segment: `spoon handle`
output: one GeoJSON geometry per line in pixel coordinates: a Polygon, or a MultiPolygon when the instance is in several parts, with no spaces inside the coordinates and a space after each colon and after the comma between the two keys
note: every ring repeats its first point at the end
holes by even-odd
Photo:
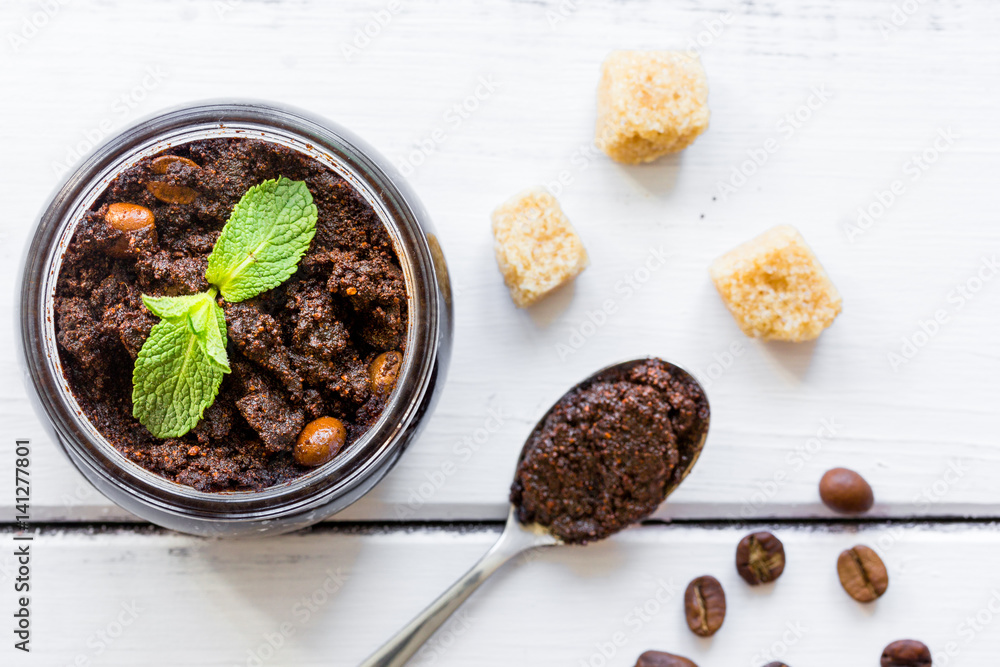
{"type": "Polygon", "coordinates": [[[359,667],[399,667],[405,664],[434,633],[488,577],[514,556],[526,550],[554,543],[552,538],[539,536],[521,528],[512,512],[505,528],[495,545],[464,575],[443,594],[377,651],[361,663],[359,667]]]}

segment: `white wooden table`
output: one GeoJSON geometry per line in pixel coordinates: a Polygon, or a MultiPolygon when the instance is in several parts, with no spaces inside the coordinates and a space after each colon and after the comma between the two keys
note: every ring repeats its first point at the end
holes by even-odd
{"type": "Polygon", "coordinates": [[[349,126],[404,168],[436,221],[455,287],[456,342],[448,385],[423,437],[383,483],[357,504],[314,531],[257,542],[210,542],[146,528],[91,489],[52,445],[19,384],[12,325],[0,329],[0,423],[3,427],[0,572],[0,665],[354,665],[484,553],[497,533],[516,456],[534,421],[569,385],[611,361],[653,353],[696,370],[707,385],[714,418],[707,448],[693,475],[656,516],[675,524],[644,526],[592,547],[552,551],[510,568],[485,586],[419,658],[418,664],[630,666],[647,647],[675,651],[706,665],[875,665],[886,642],[911,635],[933,647],[936,665],[988,665],[1000,651],[1000,532],[992,522],[1000,515],[1000,238],[995,199],[999,144],[1000,5],[990,0],[640,1],[243,1],[7,0],[0,7],[0,88],[4,96],[0,141],[0,312],[12,317],[20,255],[44,201],[77,150],[162,107],[219,96],[253,97],[295,104],[349,126]],[[710,79],[711,129],[682,155],[642,167],[619,167],[591,148],[599,63],[612,48],[699,48],[710,79]],[[795,224],[814,247],[844,296],[844,313],[815,345],[761,344],[744,338],[713,291],[706,268],[723,251],[777,223],[795,224]],[[493,262],[488,213],[507,196],[536,183],[550,185],[583,238],[593,262],[574,284],[531,312],[514,309],[493,262]],[[13,439],[33,441],[32,653],[14,651],[13,439]],[[790,565],[776,586],[750,590],[731,565],[736,541],[756,526],[770,526],[785,541],[790,565]],[[876,489],[872,522],[844,525],[819,504],[815,486],[823,471],[840,464],[861,471],[876,489]],[[893,579],[887,596],[861,607],[841,591],[833,567],[839,551],[861,541],[881,551],[893,579]],[[689,579],[708,572],[720,577],[730,599],[730,615],[714,640],[698,640],[683,625],[680,594],[689,579]],[[648,275],[642,268],[654,249],[669,259],[648,275]],[[594,316],[609,299],[617,312],[594,316]]]}

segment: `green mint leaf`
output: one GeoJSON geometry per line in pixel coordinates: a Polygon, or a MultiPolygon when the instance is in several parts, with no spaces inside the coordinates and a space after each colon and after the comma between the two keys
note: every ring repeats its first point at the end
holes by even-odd
{"type": "Polygon", "coordinates": [[[162,319],[155,325],[140,351],[133,372],[133,414],[156,438],[181,437],[197,424],[204,412],[215,400],[224,374],[230,371],[226,349],[227,339],[225,317],[212,292],[174,297],[151,297],[143,294],[143,302],[150,311],[162,319]]]}
{"type": "Polygon", "coordinates": [[[224,299],[230,302],[243,301],[280,285],[296,271],[298,262],[307,250],[314,235],[318,213],[306,183],[281,177],[276,180],[268,180],[250,189],[235,207],[209,257],[206,277],[209,283],[218,287],[224,299]]]}
{"type": "Polygon", "coordinates": [[[188,317],[188,322],[199,343],[210,360],[226,373],[230,372],[226,350],[226,327],[223,309],[210,297],[197,304],[188,317]]]}
{"type": "Polygon", "coordinates": [[[222,308],[215,302],[214,291],[194,295],[154,297],[142,295],[143,303],[154,315],[172,322],[186,322],[198,339],[208,357],[226,373],[230,372],[226,350],[227,340],[225,317],[222,308]]]}
{"type": "Polygon", "coordinates": [[[142,294],[142,300],[147,309],[153,314],[162,319],[174,320],[186,317],[208,294],[195,294],[193,295],[153,297],[142,294]]]}
{"type": "MultiPolygon", "coordinates": [[[[164,319],[154,326],[138,355],[133,372],[133,415],[157,438],[180,437],[192,429],[202,417],[205,411],[215,400],[225,372],[206,352],[206,346],[192,328],[192,317],[171,320],[164,319]]],[[[198,308],[210,313],[210,309],[198,308]]]]}
{"type": "MultiPolygon", "coordinates": [[[[224,372],[229,373],[230,369],[228,362],[228,356],[226,352],[226,347],[228,343],[227,328],[224,311],[213,298],[212,300],[212,311],[215,317],[215,330],[218,334],[215,346],[210,348],[210,355],[224,370],[224,372]],[[217,350],[221,350],[221,356],[217,355],[217,350]]],[[[211,336],[215,336],[215,332],[211,332],[211,336]]]]}

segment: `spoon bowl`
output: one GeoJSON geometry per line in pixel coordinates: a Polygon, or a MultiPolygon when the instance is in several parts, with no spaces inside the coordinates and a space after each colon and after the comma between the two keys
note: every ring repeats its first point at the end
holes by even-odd
{"type": "MultiPolygon", "coordinates": [[[[511,504],[505,526],[498,540],[485,556],[451,587],[388,642],[362,663],[360,667],[398,667],[406,663],[433,634],[487,578],[516,555],[532,550],[565,544],[563,540],[548,527],[535,523],[524,524],[518,519],[518,506],[511,504]]],[[[592,374],[566,392],[542,417],[531,432],[520,454],[516,470],[520,468],[536,436],[542,429],[553,412],[567,397],[596,383],[622,381],[635,366],[645,363],[650,359],[635,359],[611,365],[592,374]]],[[[670,473],[663,497],[669,496],[686,478],[697,461],[706,442],[710,415],[706,414],[700,437],[694,442],[686,443],[679,453],[679,460],[670,473]]],[[[698,389],[708,405],[704,390],[693,375],[677,365],[658,359],[672,372],[686,378],[698,389]]]]}

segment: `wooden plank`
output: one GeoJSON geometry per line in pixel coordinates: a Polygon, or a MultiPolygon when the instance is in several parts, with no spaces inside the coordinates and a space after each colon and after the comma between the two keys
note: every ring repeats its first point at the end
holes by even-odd
{"type": "MultiPolygon", "coordinates": [[[[902,637],[921,639],[934,650],[934,665],[991,665],[1000,648],[996,617],[1000,584],[994,564],[1000,540],[996,526],[894,526],[860,529],[775,529],[787,549],[788,567],[777,583],[753,589],[740,580],[733,567],[734,549],[745,528],[644,527],[589,547],[554,549],[510,565],[475,594],[411,665],[496,665],[501,664],[632,665],[639,652],[653,647],[686,655],[702,665],[760,665],[777,658],[791,665],[875,665],[885,644],[902,637]],[[871,605],[856,604],[840,587],[834,566],[839,552],[860,542],[880,551],[891,573],[886,596],[871,605]],[[725,587],[729,611],[722,629],[710,640],[698,639],[684,626],[682,592],[691,577],[713,573],[725,587]]],[[[126,530],[92,533],[81,529],[40,535],[32,544],[32,657],[16,660],[9,640],[0,649],[5,664],[196,665],[227,667],[238,665],[354,665],[392,634],[485,552],[496,536],[494,531],[427,531],[352,534],[328,530],[262,541],[209,541],[160,532],[126,530]]],[[[1,561],[9,579],[11,563],[6,546],[1,561]]],[[[4,584],[4,609],[11,609],[9,585],[4,584]]]]}
{"type": "MultiPolygon", "coordinates": [[[[168,105],[216,96],[253,96],[297,105],[349,126],[398,163],[421,161],[409,177],[436,221],[456,289],[456,345],[449,383],[424,436],[387,480],[342,519],[499,519],[519,445],[539,415],[571,384],[610,361],[652,353],[684,364],[709,378],[714,424],[704,458],[662,517],[818,516],[815,483],[825,469],[842,464],[861,470],[876,487],[878,516],[997,515],[1000,343],[1000,288],[990,267],[1000,244],[989,178],[1000,149],[995,73],[1000,60],[1000,8],[993,2],[923,3],[891,30],[892,1],[850,0],[768,5],[720,0],[671,2],[478,2],[459,5],[423,0],[403,3],[366,46],[348,58],[343,51],[384,3],[299,1],[190,3],[83,0],[65,4],[23,44],[13,41],[41,9],[33,0],[12,0],[1,7],[0,84],[10,94],[0,134],[5,150],[0,166],[0,283],[11,286],[37,211],[56,181],[55,168],[77,146],[168,105]],[[712,127],[684,155],[644,167],[620,167],[590,149],[598,66],[609,49],[620,47],[684,47],[698,41],[711,83],[712,127]],[[763,345],[743,338],[711,288],[706,269],[713,257],[775,223],[797,224],[817,251],[846,298],[844,315],[815,345],[763,345]],[[553,185],[591,253],[592,265],[572,287],[530,313],[513,308],[493,263],[487,215],[503,199],[533,182],[553,185]],[[850,238],[844,229],[898,180],[904,191],[863,233],[850,238]],[[622,281],[642,279],[651,250],[663,248],[668,260],[631,293],[622,281]],[[745,184],[723,197],[718,185],[732,180],[734,170],[748,172],[745,184]],[[893,367],[887,355],[904,353],[904,340],[915,341],[913,357],[893,367]],[[497,433],[484,434],[492,409],[505,417],[497,433]],[[836,434],[815,440],[825,420],[837,424],[836,434]],[[779,145],[764,161],[759,152],[769,138],[779,145]],[[957,135],[952,143],[934,143],[941,131],[957,135]],[[454,104],[477,108],[455,119],[454,104]],[[445,132],[442,140],[425,143],[437,127],[445,132]],[[449,462],[457,471],[437,484],[449,462]],[[610,300],[616,313],[600,314],[610,300]]],[[[0,420],[7,438],[30,437],[35,443],[35,507],[39,520],[120,519],[125,515],[89,491],[48,440],[17,382],[0,386],[0,420]]],[[[0,326],[0,374],[17,376],[12,329],[0,326]]],[[[0,290],[0,312],[13,312],[12,289],[0,290]]],[[[0,520],[11,519],[11,499],[0,499],[0,520]]],[[[0,477],[10,475],[12,460],[0,456],[0,477]]]]}

